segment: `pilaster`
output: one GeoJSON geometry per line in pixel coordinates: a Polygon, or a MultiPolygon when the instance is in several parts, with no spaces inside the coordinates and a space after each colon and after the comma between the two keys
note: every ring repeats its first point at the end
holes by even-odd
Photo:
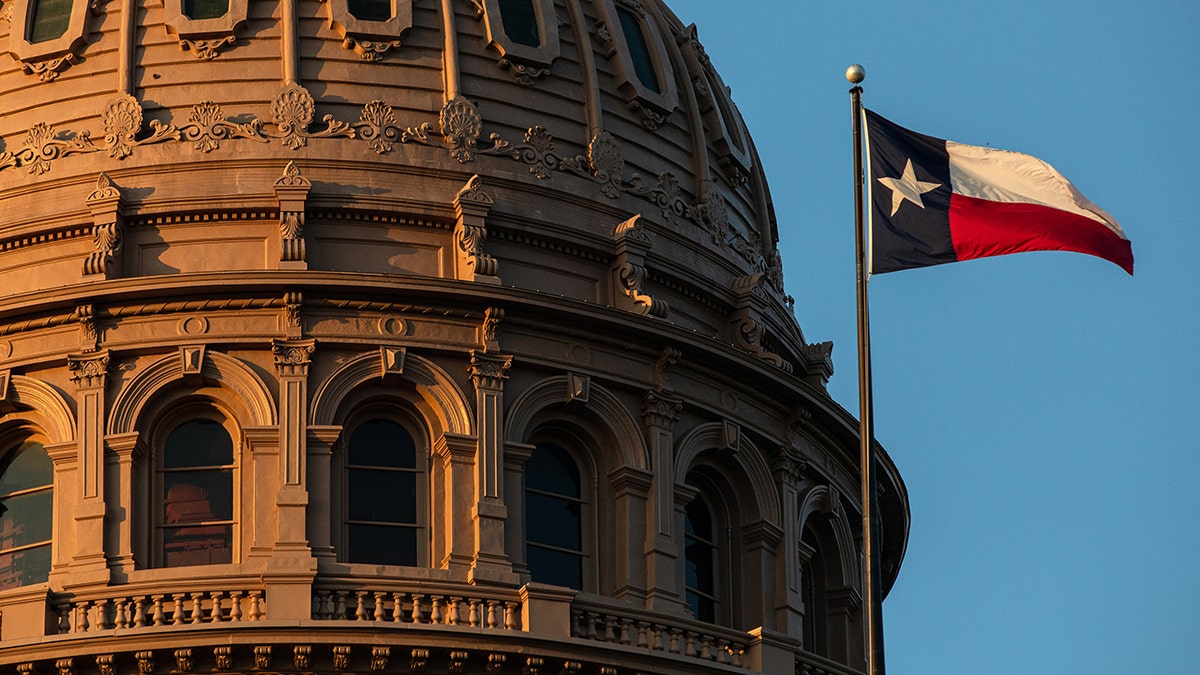
{"type": "Polygon", "coordinates": [[[679,555],[678,544],[675,540],[674,467],[674,429],[683,402],[666,391],[650,390],[645,394],[643,416],[653,471],[648,508],[645,546],[648,590],[647,609],[681,613],[686,610],[677,584],[676,561],[679,555]]]}
{"type": "Polygon", "coordinates": [[[504,415],[504,383],[512,363],[512,356],[473,350],[470,371],[475,388],[478,438],[475,466],[476,501],[473,510],[475,548],[470,575],[472,581],[482,580],[515,583],[516,579],[505,551],[504,530],[508,512],[502,497],[504,470],[502,458],[504,415]]]}
{"type": "Polygon", "coordinates": [[[76,534],[71,561],[72,575],[85,575],[88,581],[108,581],[108,568],[104,550],[106,509],[104,483],[105,460],[104,456],[105,394],[110,356],[107,350],[68,355],[68,368],[77,387],[76,398],[78,403],[77,426],[79,498],[75,505],[74,515],[76,534]]]}

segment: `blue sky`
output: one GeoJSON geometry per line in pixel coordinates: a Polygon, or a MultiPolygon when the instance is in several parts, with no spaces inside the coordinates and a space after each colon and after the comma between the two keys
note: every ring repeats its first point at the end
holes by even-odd
{"type": "Polygon", "coordinates": [[[1194,348],[1200,335],[1200,285],[1190,263],[1200,248],[1194,168],[1200,149],[1199,3],[1178,1],[1012,0],[997,3],[668,0],[682,20],[698,24],[700,38],[743,112],[767,170],[780,227],[786,282],[808,341],[835,341],[832,393],[848,409],[857,410],[850,105],[843,70],[856,61],[866,68],[865,105],[912,130],[957,141],[1027,152],[1050,162],[1121,223],[1134,245],[1136,277],[1101,259],[1070,253],[1028,253],[877,276],[870,284],[877,434],[906,478],[913,513],[908,552],[897,583],[884,605],[887,664],[890,674],[1200,674],[1200,439],[1200,360],[1194,348]]]}

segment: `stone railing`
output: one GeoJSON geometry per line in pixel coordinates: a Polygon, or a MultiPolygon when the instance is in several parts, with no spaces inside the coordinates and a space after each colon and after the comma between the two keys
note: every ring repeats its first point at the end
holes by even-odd
{"type": "Polygon", "coordinates": [[[596,604],[576,599],[572,604],[572,620],[571,633],[573,637],[638,648],[656,652],[680,655],[742,668],[742,657],[750,641],[750,636],[742,632],[726,629],[701,622],[672,618],[638,609],[596,604]]]}
{"type": "Polygon", "coordinates": [[[520,630],[521,603],[517,593],[464,587],[452,589],[440,589],[429,584],[411,583],[405,587],[392,585],[369,588],[318,584],[313,593],[313,619],[320,620],[378,622],[431,626],[452,626],[506,630],[520,630]]]}
{"type": "Polygon", "coordinates": [[[76,634],[97,631],[200,624],[255,622],[266,618],[265,592],[259,589],[184,590],[164,593],[159,585],[149,590],[126,586],[107,587],[102,594],[90,594],[76,596],[57,602],[53,606],[58,619],[59,634],[76,634]]]}

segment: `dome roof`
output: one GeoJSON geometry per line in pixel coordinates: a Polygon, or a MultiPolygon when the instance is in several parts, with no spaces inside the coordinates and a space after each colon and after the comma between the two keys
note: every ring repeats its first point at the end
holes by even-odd
{"type": "MultiPolygon", "coordinates": [[[[104,210],[122,213],[127,276],[234,269],[292,268],[465,278],[621,307],[731,343],[819,385],[830,375],[827,346],[805,344],[785,296],[769,192],[744,123],[696,35],[661,2],[650,0],[525,0],[355,0],[262,4],[238,0],[73,2],[69,16],[57,16],[34,0],[5,3],[10,22],[0,22],[0,41],[9,53],[0,60],[0,199],[6,204],[0,244],[17,256],[17,243],[44,236],[92,255],[94,276],[117,242],[87,241],[104,210]],[[278,216],[284,229],[278,249],[253,228],[278,216]],[[456,230],[457,251],[439,245],[447,230],[456,230]]],[[[80,282],[77,263],[30,253],[28,264],[3,274],[2,295],[80,282]]]]}

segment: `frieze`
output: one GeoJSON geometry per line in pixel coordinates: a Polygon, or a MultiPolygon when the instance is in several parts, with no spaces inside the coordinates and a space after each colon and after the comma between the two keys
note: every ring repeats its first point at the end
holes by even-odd
{"type": "MultiPolygon", "coordinates": [[[[103,142],[94,142],[88,130],[61,131],[42,121],[27,130],[21,150],[0,152],[0,172],[21,167],[36,175],[48,173],[57,160],[74,154],[105,152],[116,159],[125,159],[143,145],[185,141],[204,154],[218,150],[224,141],[236,139],[265,143],[276,141],[297,150],[313,138],[362,139],[375,154],[389,154],[397,143],[412,143],[443,148],[459,163],[471,163],[479,154],[507,157],[525,164],[536,178],[548,181],[556,171],[565,171],[595,182],[603,195],[613,200],[625,194],[650,201],[660,209],[664,221],[672,223],[685,218],[709,233],[714,243],[737,253],[753,266],[765,264],[757,241],[733,232],[725,198],[717,189],[709,189],[702,202],[690,204],[677,177],[667,171],[650,180],[635,173],[625,178],[626,163],[619,143],[609,132],[601,130],[590,140],[586,154],[568,158],[558,154],[551,131],[541,126],[529,127],[521,143],[513,144],[492,132],[483,143],[483,121],[474,105],[461,96],[447,102],[439,115],[437,129],[429,122],[403,128],[391,105],[376,99],[365,105],[357,122],[347,123],[325,114],[321,127],[310,131],[315,115],[315,100],[305,88],[293,84],[281,90],[272,103],[270,123],[256,116],[229,116],[218,103],[202,101],[191,106],[185,125],[143,119],[141,105],[125,94],[112,100],[101,115],[105,133],[103,142]]],[[[772,286],[778,277],[772,272],[772,286]]]]}

